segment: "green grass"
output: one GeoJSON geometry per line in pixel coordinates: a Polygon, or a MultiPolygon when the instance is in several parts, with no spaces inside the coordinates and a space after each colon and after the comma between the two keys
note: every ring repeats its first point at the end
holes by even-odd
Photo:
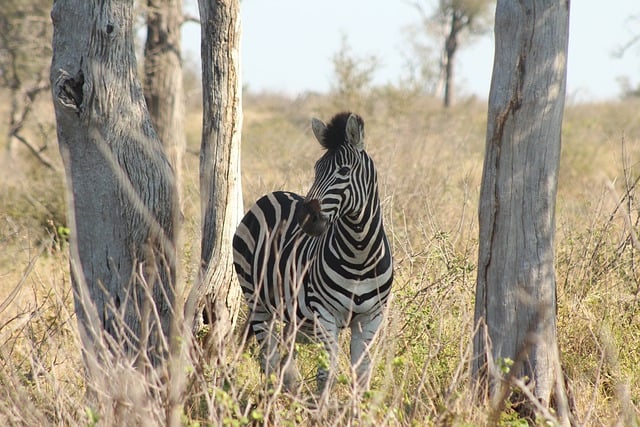
{"type": "MultiPolygon", "coordinates": [[[[255,345],[241,347],[230,341],[218,359],[196,350],[178,361],[178,377],[186,381],[177,401],[184,425],[301,425],[347,425],[357,413],[360,425],[485,425],[491,408],[474,404],[469,371],[477,252],[477,206],[485,137],[486,105],[472,100],[445,112],[438,101],[386,88],[356,99],[354,111],[365,111],[368,150],[377,162],[387,230],[391,237],[396,267],[393,299],[376,354],[372,393],[360,403],[352,400],[348,381],[337,385],[327,408],[322,411],[313,408],[314,366],[320,354],[312,345],[300,350],[303,391],[296,396],[270,391],[258,368],[255,345]]],[[[640,212],[634,180],[639,176],[640,140],[639,102],[629,101],[566,107],[557,212],[556,265],[558,288],[558,333],[563,362],[579,421],[583,425],[610,425],[637,415],[640,404],[640,258],[632,236],[639,231],[640,212]]],[[[164,421],[171,388],[157,378],[145,377],[131,367],[116,363],[102,368],[109,381],[87,384],[74,314],[68,267],[67,246],[57,227],[65,226],[62,176],[42,169],[19,147],[11,164],[3,168],[0,195],[0,302],[13,298],[0,312],[0,425],[108,425],[116,419],[164,421]],[[86,391],[98,387],[97,397],[86,391]]],[[[325,119],[344,107],[329,97],[314,95],[293,100],[273,94],[246,95],[242,155],[245,207],[266,191],[285,189],[304,193],[311,180],[313,163],[321,152],[310,131],[309,120],[313,115],[325,119]]],[[[192,110],[187,119],[189,141],[183,177],[186,246],[197,245],[199,204],[197,182],[200,113],[192,110]]],[[[501,417],[501,425],[525,425],[509,407],[501,417]]],[[[194,277],[193,250],[185,250],[186,278],[194,277]]],[[[342,374],[349,376],[346,353],[341,359],[342,374]]]]}

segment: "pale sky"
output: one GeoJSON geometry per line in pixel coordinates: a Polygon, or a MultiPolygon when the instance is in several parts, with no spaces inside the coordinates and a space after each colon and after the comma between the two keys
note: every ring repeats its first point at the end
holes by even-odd
{"type": "MultiPolygon", "coordinates": [[[[411,53],[407,45],[407,27],[419,23],[419,17],[410,0],[241,0],[242,38],[242,62],[243,82],[251,91],[276,91],[294,96],[309,91],[326,92],[331,86],[333,75],[332,58],[340,49],[343,36],[345,36],[353,54],[358,57],[376,56],[380,64],[374,75],[377,83],[397,83],[404,74],[406,56],[411,53]]],[[[620,93],[619,77],[628,77],[633,86],[640,83],[640,44],[628,51],[623,58],[615,58],[613,52],[640,32],[640,2],[636,0],[612,0],[606,3],[592,0],[572,0],[571,4],[567,96],[574,101],[585,101],[617,98],[620,93]]],[[[482,98],[488,97],[493,57],[493,31],[461,48],[457,64],[457,82],[459,94],[474,94],[482,98]]],[[[199,56],[199,27],[188,25],[185,29],[185,48],[199,56]]]]}

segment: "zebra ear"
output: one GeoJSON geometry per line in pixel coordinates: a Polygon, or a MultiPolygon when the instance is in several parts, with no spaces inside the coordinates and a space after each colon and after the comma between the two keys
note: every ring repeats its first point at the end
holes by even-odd
{"type": "Polygon", "coordinates": [[[313,117],[311,123],[313,132],[316,138],[321,145],[324,145],[324,137],[327,127],[325,123],[319,119],[313,117]]]}
{"type": "Polygon", "coordinates": [[[356,147],[361,152],[364,148],[364,124],[361,118],[354,114],[350,114],[347,121],[345,130],[347,141],[356,147]]]}

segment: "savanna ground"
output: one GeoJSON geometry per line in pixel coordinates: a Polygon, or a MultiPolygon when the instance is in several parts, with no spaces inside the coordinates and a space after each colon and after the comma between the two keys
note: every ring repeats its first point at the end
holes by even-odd
{"type": "MultiPolygon", "coordinates": [[[[472,99],[445,111],[435,99],[393,89],[378,89],[351,99],[347,106],[331,96],[311,95],[293,99],[271,94],[245,95],[242,158],[245,207],[266,191],[286,189],[304,193],[311,181],[313,161],[322,153],[308,125],[312,115],[326,120],[337,111],[348,109],[360,113],[365,118],[368,150],[377,163],[387,231],[392,241],[395,264],[394,295],[386,325],[376,347],[373,389],[362,402],[351,399],[347,365],[326,410],[318,411],[309,403],[318,353],[313,347],[300,348],[301,370],[307,386],[297,397],[269,390],[259,372],[255,348],[251,344],[241,349],[230,340],[221,360],[214,364],[204,352],[190,355],[182,369],[186,383],[179,399],[184,425],[242,425],[250,423],[276,425],[484,425],[494,416],[491,402],[474,406],[469,369],[477,253],[477,207],[485,137],[486,104],[472,99]]],[[[627,100],[600,104],[570,105],[566,107],[557,205],[556,264],[558,291],[558,332],[562,359],[579,426],[637,424],[640,404],[640,263],[638,184],[640,172],[640,101],[627,100]]],[[[50,104],[43,100],[27,134],[59,170],[47,169],[17,143],[10,153],[6,137],[0,137],[3,163],[0,172],[0,425],[110,425],[124,413],[128,424],[161,424],[166,410],[162,382],[147,378],[149,384],[133,385],[134,369],[126,366],[105,367],[105,376],[113,385],[88,398],[70,285],[67,237],[70,231],[65,219],[64,188],[50,104]]],[[[186,117],[189,141],[183,177],[184,234],[183,278],[193,280],[199,245],[199,205],[197,167],[201,120],[196,107],[186,117]]],[[[541,419],[525,421],[508,405],[499,417],[501,425],[515,426],[542,423],[541,419]]],[[[0,135],[8,134],[4,123],[0,135]]]]}

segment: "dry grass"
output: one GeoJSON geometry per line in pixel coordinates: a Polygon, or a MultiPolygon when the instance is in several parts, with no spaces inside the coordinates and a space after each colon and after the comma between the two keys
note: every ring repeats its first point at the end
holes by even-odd
{"type": "MultiPolygon", "coordinates": [[[[127,424],[163,424],[174,415],[185,425],[304,424],[333,425],[484,425],[490,410],[469,404],[472,399],[468,368],[472,330],[477,238],[477,204],[483,156],[486,109],[474,100],[445,112],[437,102],[387,88],[362,98],[352,109],[365,115],[368,149],[378,164],[387,231],[392,238],[396,269],[393,299],[386,328],[378,344],[372,393],[362,402],[353,402],[348,381],[337,385],[327,409],[319,410],[312,404],[312,380],[298,397],[270,391],[259,373],[255,347],[228,343],[214,359],[198,351],[176,355],[164,369],[144,377],[137,368],[112,360],[100,367],[104,379],[86,381],[69,282],[67,247],[57,228],[64,225],[61,176],[37,166],[27,153],[18,149],[13,161],[3,167],[0,201],[0,425],[110,425],[125,419],[127,424]]],[[[609,104],[569,106],[566,110],[557,217],[558,329],[563,362],[580,425],[621,425],[637,421],[640,398],[640,275],[637,236],[640,208],[636,200],[640,153],[640,105],[635,100],[609,104]]],[[[310,182],[313,163],[320,153],[307,124],[311,116],[326,118],[343,107],[330,98],[311,95],[295,100],[264,94],[246,96],[242,158],[245,206],[267,191],[282,189],[304,192],[310,182]]],[[[199,147],[199,112],[192,112],[188,118],[189,153],[185,157],[184,189],[186,278],[191,279],[198,233],[197,151],[199,147]]],[[[318,353],[312,346],[300,350],[302,375],[311,379],[318,353]]],[[[502,416],[502,425],[524,425],[509,408],[502,416]]]]}

